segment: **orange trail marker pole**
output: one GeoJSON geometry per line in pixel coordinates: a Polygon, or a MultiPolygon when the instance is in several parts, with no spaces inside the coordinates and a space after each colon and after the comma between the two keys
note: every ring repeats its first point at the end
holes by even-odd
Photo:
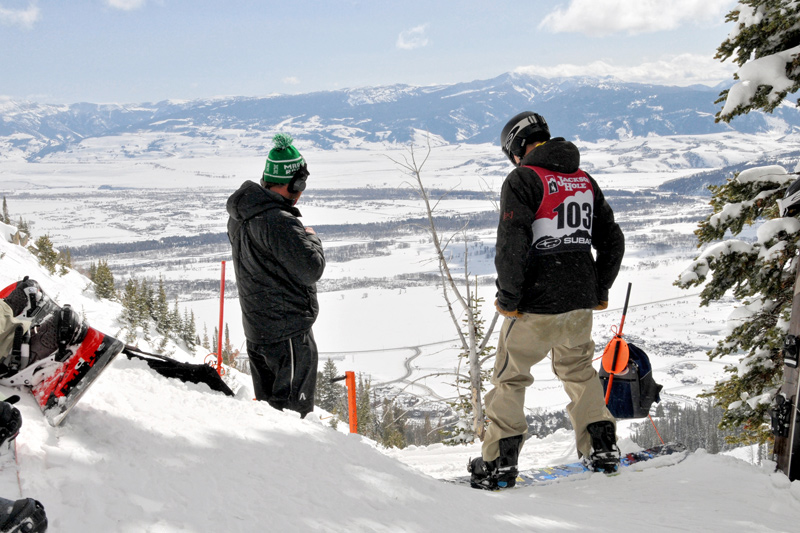
{"type": "Polygon", "coordinates": [[[623,343],[622,337],[623,329],[628,307],[632,285],[629,281],[627,289],[626,297],[619,329],[616,336],[611,342],[615,342],[613,356],[610,369],[606,367],[606,371],[610,374],[605,397],[606,406],[608,403],[615,373],[620,372],[617,368],[618,364],[624,367],[627,367],[628,357],[627,345],[625,348],[623,357],[624,361],[619,360],[620,348],[623,343]]]}
{"type": "Polygon", "coordinates": [[[350,433],[357,433],[358,430],[356,395],[356,388],[355,373],[352,371],[345,371],[346,383],[348,393],[349,421],[350,433]]]}
{"type": "Polygon", "coordinates": [[[218,374],[222,375],[222,353],[223,331],[224,303],[225,281],[225,271],[226,261],[221,261],[221,277],[220,300],[219,325],[218,336],[217,370],[218,374]]]}

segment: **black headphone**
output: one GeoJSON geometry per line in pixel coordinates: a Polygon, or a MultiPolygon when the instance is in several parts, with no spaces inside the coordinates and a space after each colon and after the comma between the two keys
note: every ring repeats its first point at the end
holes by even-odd
{"type": "Polygon", "coordinates": [[[293,194],[301,192],[305,190],[307,178],[310,174],[307,169],[307,165],[303,164],[293,175],[289,183],[287,188],[288,192],[293,194]]]}

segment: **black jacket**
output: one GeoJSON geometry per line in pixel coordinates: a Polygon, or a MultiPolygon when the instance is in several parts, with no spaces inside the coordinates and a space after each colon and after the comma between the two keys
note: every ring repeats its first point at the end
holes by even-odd
{"type": "Polygon", "coordinates": [[[321,242],[318,237],[307,233],[298,218],[300,213],[289,200],[251,181],[247,181],[227,200],[228,222],[228,234],[233,250],[233,259],[243,317],[245,335],[248,341],[259,344],[279,342],[309,330],[315,321],[319,311],[315,283],[321,278],[325,265],[325,261],[321,242]]]}
{"type": "MultiPolygon", "coordinates": [[[[501,214],[498,228],[495,264],[497,272],[498,304],[502,309],[510,311],[517,310],[524,313],[557,314],[577,309],[592,309],[601,301],[608,301],[608,292],[618,274],[624,252],[624,236],[615,221],[613,212],[596,181],[589,176],[595,194],[592,223],[592,246],[596,251],[596,261],[591,253],[574,251],[544,255],[531,254],[534,217],[544,195],[543,185],[533,169],[520,166],[509,174],[503,184],[501,194],[501,214]]],[[[520,163],[568,174],[579,171],[580,155],[574,144],[557,137],[536,148],[523,159],[520,163]]]]}

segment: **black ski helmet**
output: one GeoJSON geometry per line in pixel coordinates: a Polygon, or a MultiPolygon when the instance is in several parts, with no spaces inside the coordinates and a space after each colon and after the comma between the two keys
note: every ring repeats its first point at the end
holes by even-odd
{"type": "Polygon", "coordinates": [[[798,178],[785,190],[784,198],[777,201],[780,217],[792,217],[800,213],[800,178],[798,178]]]}
{"type": "Polygon", "coordinates": [[[540,115],[529,111],[525,111],[515,116],[506,124],[501,133],[500,143],[503,152],[509,159],[512,163],[516,165],[513,156],[523,157],[525,146],[533,142],[543,142],[550,139],[550,132],[546,120],[540,115]]]}

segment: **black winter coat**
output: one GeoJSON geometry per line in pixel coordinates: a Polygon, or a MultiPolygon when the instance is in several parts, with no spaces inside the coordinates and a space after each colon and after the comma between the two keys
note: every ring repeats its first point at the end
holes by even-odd
{"type": "MultiPolygon", "coordinates": [[[[595,194],[592,223],[592,246],[596,251],[596,261],[589,251],[583,252],[572,251],[547,255],[533,255],[531,250],[534,240],[532,224],[544,194],[542,182],[533,169],[519,166],[509,174],[503,184],[501,194],[501,214],[498,228],[495,264],[497,272],[498,304],[503,310],[542,314],[558,314],[578,309],[592,309],[601,301],[608,301],[608,292],[618,274],[624,252],[624,235],[614,220],[614,215],[596,181],[589,176],[595,194]]],[[[533,150],[521,161],[521,165],[530,165],[567,174],[579,171],[580,155],[574,144],[561,138],[555,138],[533,150]]]]}
{"type": "Polygon", "coordinates": [[[273,343],[292,338],[310,329],[316,320],[319,310],[315,284],[323,274],[325,261],[321,242],[317,236],[308,234],[297,217],[301,216],[290,200],[251,181],[247,181],[227,200],[228,222],[228,235],[233,249],[233,259],[243,319],[245,335],[248,341],[259,344],[273,343]]]}

